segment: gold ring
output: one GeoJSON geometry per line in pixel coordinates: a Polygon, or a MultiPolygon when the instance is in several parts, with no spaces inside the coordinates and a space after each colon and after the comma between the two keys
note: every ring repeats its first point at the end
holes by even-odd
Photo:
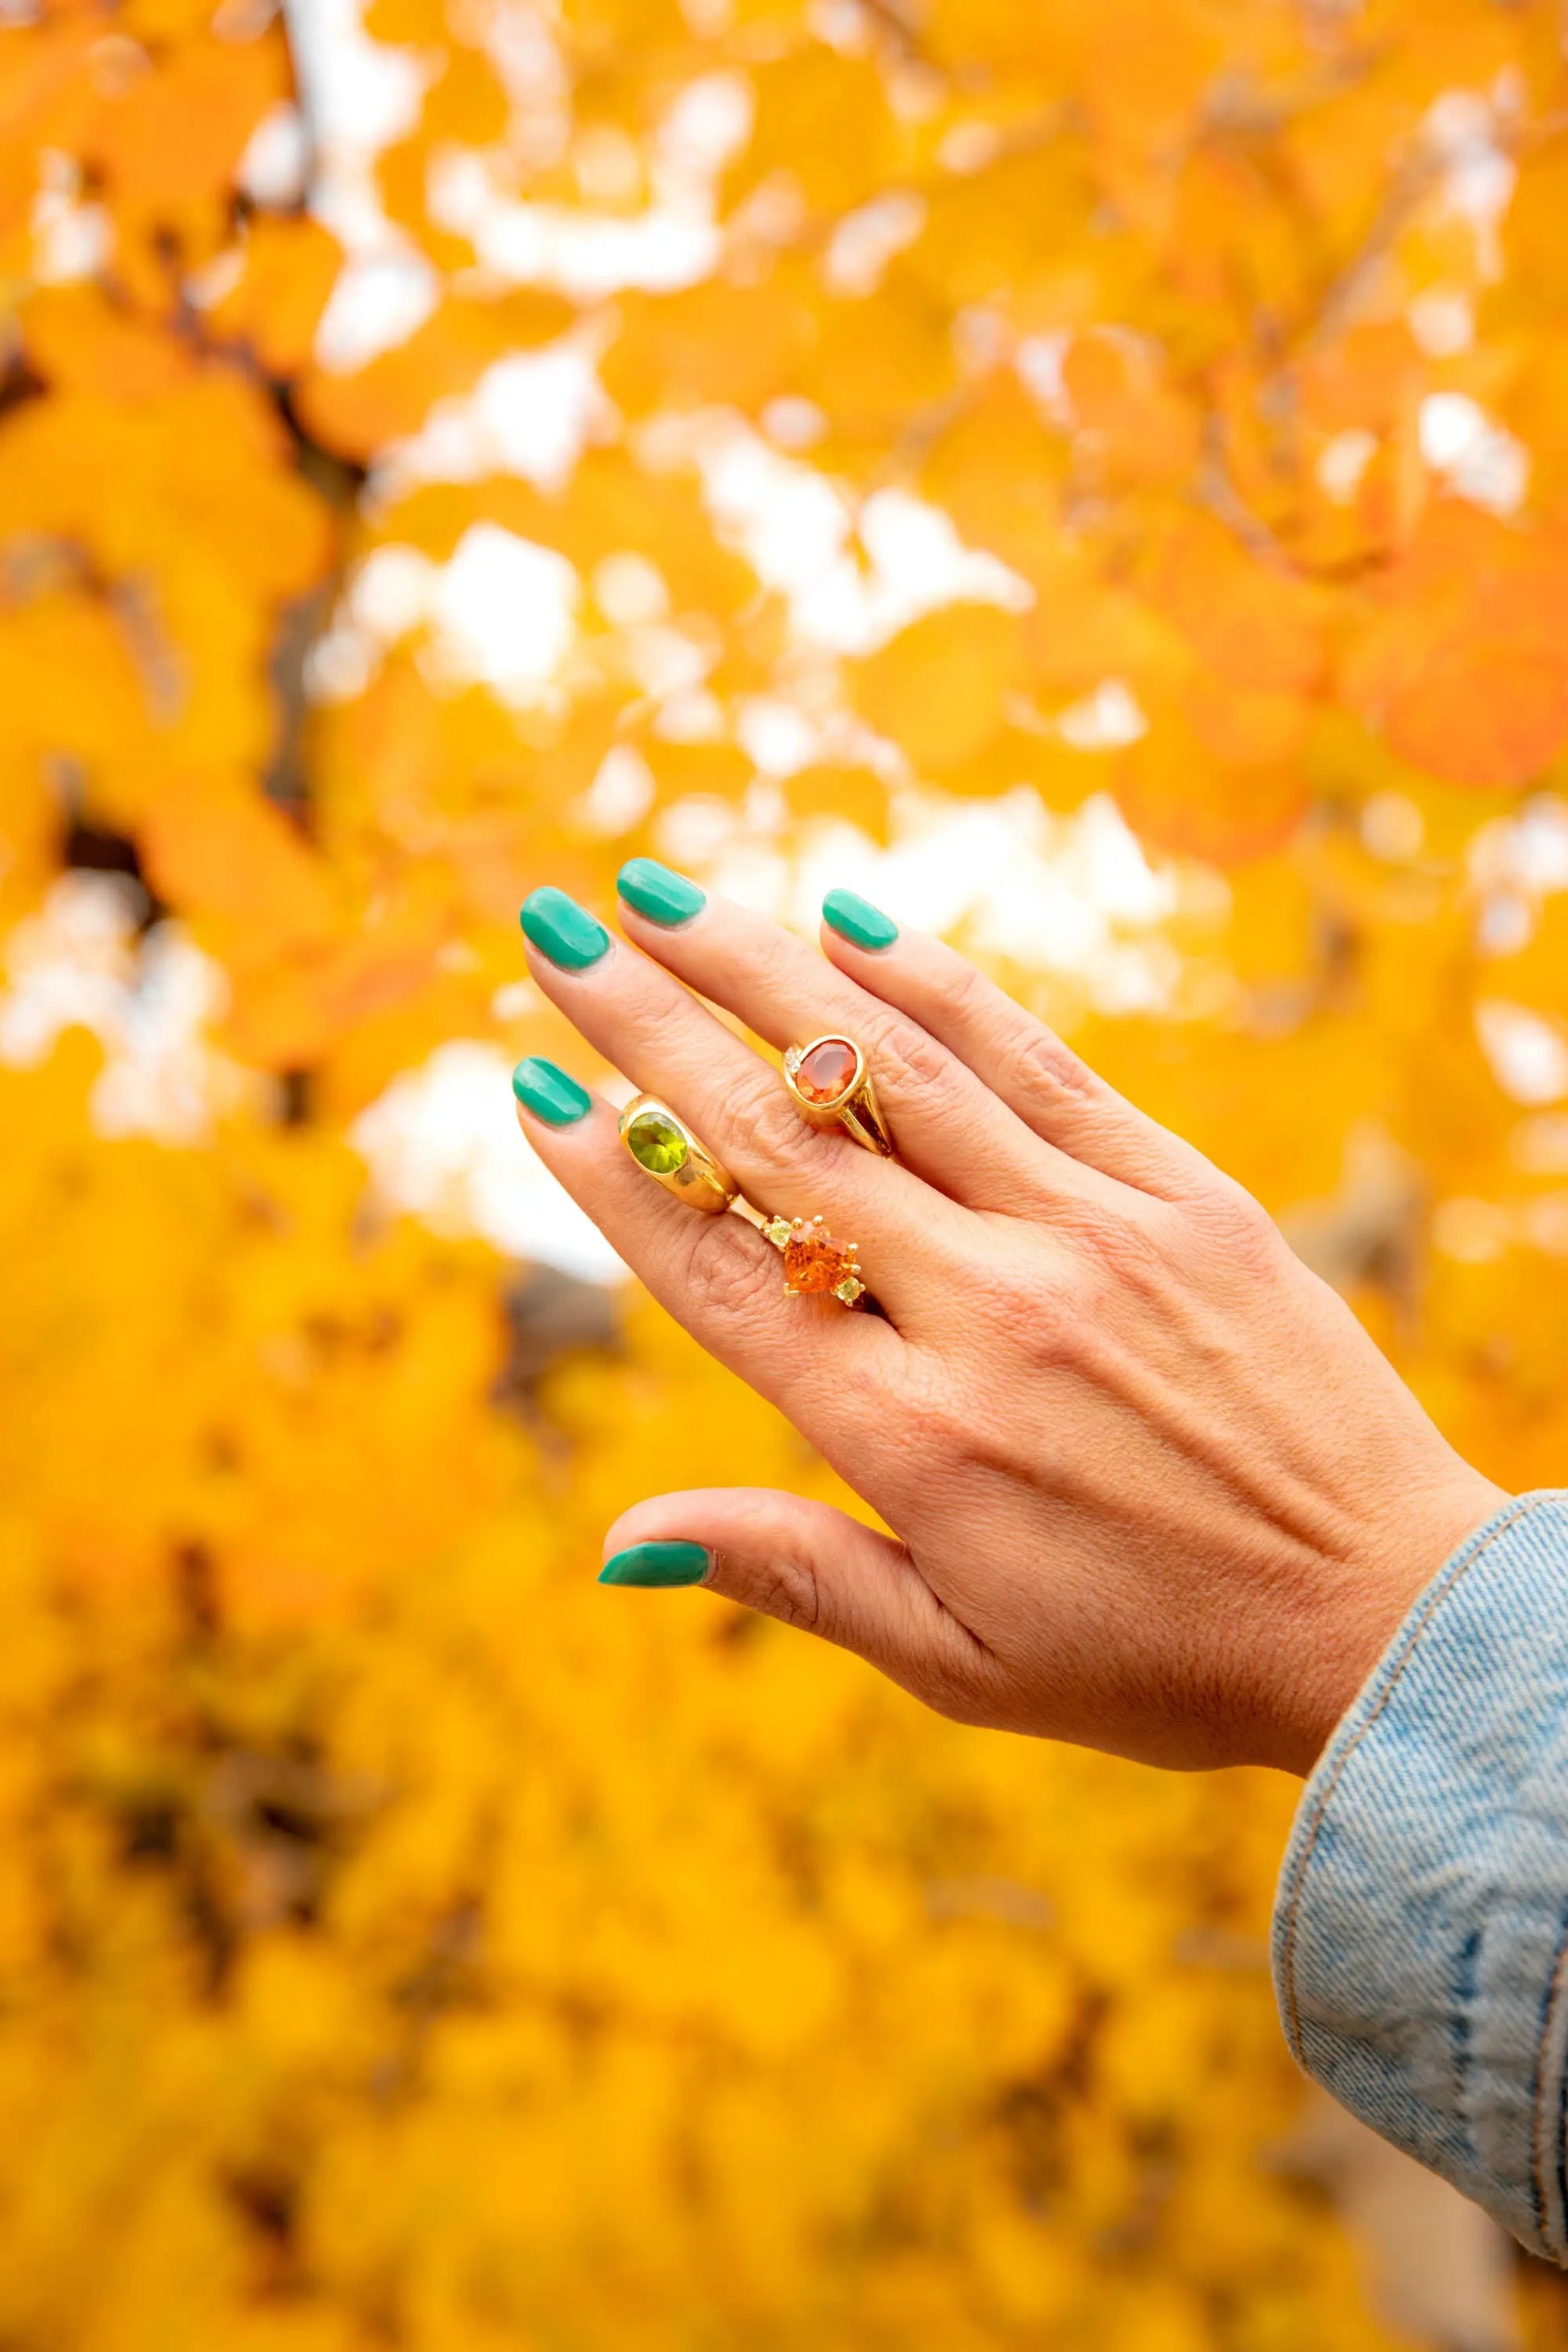
{"type": "Polygon", "coordinates": [[[893,1158],[894,1151],[863,1051],[851,1038],[835,1034],[818,1037],[803,1047],[789,1047],[784,1057],[784,1073],[793,1098],[810,1124],[821,1128],[839,1123],[858,1144],[882,1158],[893,1158]]]}
{"type": "Polygon", "coordinates": [[[811,1219],[772,1217],[759,1223],[759,1231],[781,1251],[784,1258],[784,1288],[787,1295],[829,1295],[852,1307],[866,1291],[858,1259],[858,1244],[840,1241],[829,1233],[820,1214],[811,1219]]]}
{"type": "Polygon", "coordinates": [[[714,1214],[727,1210],[739,1193],[733,1179],[675,1112],[658,1097],[644,1092],[626,1105],[618,1120],[618,1133],[636,1163],[671,1193],[704,1213],[714,1214]]]}

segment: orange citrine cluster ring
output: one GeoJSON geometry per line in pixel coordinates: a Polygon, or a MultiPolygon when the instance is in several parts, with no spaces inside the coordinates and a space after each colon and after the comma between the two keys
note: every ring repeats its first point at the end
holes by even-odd
{"type": "Polygon", "coordinates": [[[862,1049],[850,1037],[827,1034],[801,1047],[790,1046],[784,1057],[784,1074],[793,1099],[808,1121],[818,1128],[839,1124],[859,1145],[881,1158],[894,1157],[893,1145],[877,1099],[875,1087],[862,1049]]]}
{"type": "Polygon", "coordinates": [[[783,1254],[786,1295],[829,1295],[851,1307],[866,1294],[858,1259],[858,1245],[853,1242],[841,1242],[829,1233],[822,1217],[787,1220],[779,1215],[761,1222],[759,1229],[783,1254]]]}
{"type": "Polygon", "coordinates": [[[841,1241],[828,1231],[822,1216],[790,1218],[756,1210],[742,1197],[733,1202],[733,1210],[778,1249],[784,1259],[784,1289],[787,1296],[831,1296],[851,1308],[868,1295],[854,1242],[841,1241]]]}

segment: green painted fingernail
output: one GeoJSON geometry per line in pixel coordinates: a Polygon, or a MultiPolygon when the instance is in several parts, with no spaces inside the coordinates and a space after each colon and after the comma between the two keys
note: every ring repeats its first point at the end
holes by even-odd
{"type": "Polygon", "coordinates": [[[642,1587],[672,1587],[692,1585],[701,1580],[708,1570],[710,1555],[705,1547],[690,1541],[674,1539],[644,1542],[619,1551],[605,1563],[597,1580],[601,1584],[642,1587]]]}
{"type": "Polygon", "coordinates": [[[837,887],[826,894],[822,904],[823,918],[833,930],[862,949],[879,950],[890,947],[899,938],[899,928],[891,919],[857,894],[837,887]]]}
{"type": "Polygon", "coordinates": [[[637,913],[664,927],[676,927],[692,919],[706,903],[705,892],[689,878],[649,858],[635,857],[623,866],[616,879],[619,896],[637,913]]]}
{"type": "Polygon", "coordinates": [[[511,1083],[515,1097],[531,1113],[551,1127],[563,1128],[574,1123],[586,1115],[592,1107],[592,1096],[569,1075],[544,1057],[530,1056],[520,1062],[513,1070],[511,1083]]]}
{"type": "Polygon", "coordinates": [[[519,919],[528,940],[556,965],[574,972],[595,963],[608,949],[611,936],[601,923],[566,894],[549,885],[534,890],[523,903],[519,919]]]}

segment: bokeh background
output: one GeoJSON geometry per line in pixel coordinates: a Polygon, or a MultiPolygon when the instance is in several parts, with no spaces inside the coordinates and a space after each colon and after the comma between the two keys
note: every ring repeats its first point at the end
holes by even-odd
{"type": "Polygon", "coordinates": [[[1554,2283],[1304,2095],[1274,2024],[1263,1939],[1292,1788],[1264,1774],[1185,1780],[942,1725],[849,1659],[700,1598],[601,1592],[603,1527],[641,1494],[717,1475],[834,1490],[780,1419],[700,1359],[534,1166],[511,1121],[507,1068],[524,1051],[589,1063],[523,975],[515,908],[545,878],[610,913],[617,863],[650,851],[803,927],[831,881],[948,933],[1129,1090],[1255,1188],[1480,1466],[1511,1487],[1563,1476],[1568,1319],[1568,88],[1561,8],[1531,0],[4,0],[0,18],[0,2330],[5,2352],[1496,2352],[1568,2342],[1554,2283]]]}

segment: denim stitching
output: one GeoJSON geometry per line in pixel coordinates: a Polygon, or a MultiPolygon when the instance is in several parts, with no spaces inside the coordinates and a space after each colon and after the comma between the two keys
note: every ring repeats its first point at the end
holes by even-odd
{"type": "Polygon", "coordinates": [[[1484,1933],[1479,1925],[1466,1938],[1459,1951],[1454,1986],[1455,2011],[1451,2035],[1456,2088],[1457,2121],[1464,2137],[1467,2155],[1473,2157],[1476,2151],[1466,2108],[1473,2054],[1473,2031],[1472,2017],[1479,1980],[1479,1958],[1484,1933]]]}
{"type": "Polygon", "coordinates": [[[1428,1595],[1420,1615],[1406,1634],[1403,1650],[1373,1706],[1335,1760],[1328,1781],[1320,1793],[1311,1826],[1296,1868],[1286,1922],[1283,1964],[1286,1994],[1288,2039],[1298,2063],[1306,2065],[1295,1981],[1295,1951],[1299,1908],[1307,1873],[1329,1803],[1350,1759],[1395,1694],[1397,1685],[1434,1613],[1459,1580],[1487,1553],[1497,1539],[1540,1505],[1521,1501],[1492,1528],[1475,1550],[1453,1564],[1428,1595]]]}
{"type": "Polygon", "coordinates": [[[1540,2007],[1540,2023],[1531,2089],[1531,2189],[1537,2227],[1543,2242],[1548,2243],[1545,2212],[1543,2126],[1542,2094],[1545,2054],[1554,2021],[1563,1982],[1564,1959],[1568,1958],[1568,1911],[1564,1912],[1553,1957],[1552,1966],[1540,2007]]]}

